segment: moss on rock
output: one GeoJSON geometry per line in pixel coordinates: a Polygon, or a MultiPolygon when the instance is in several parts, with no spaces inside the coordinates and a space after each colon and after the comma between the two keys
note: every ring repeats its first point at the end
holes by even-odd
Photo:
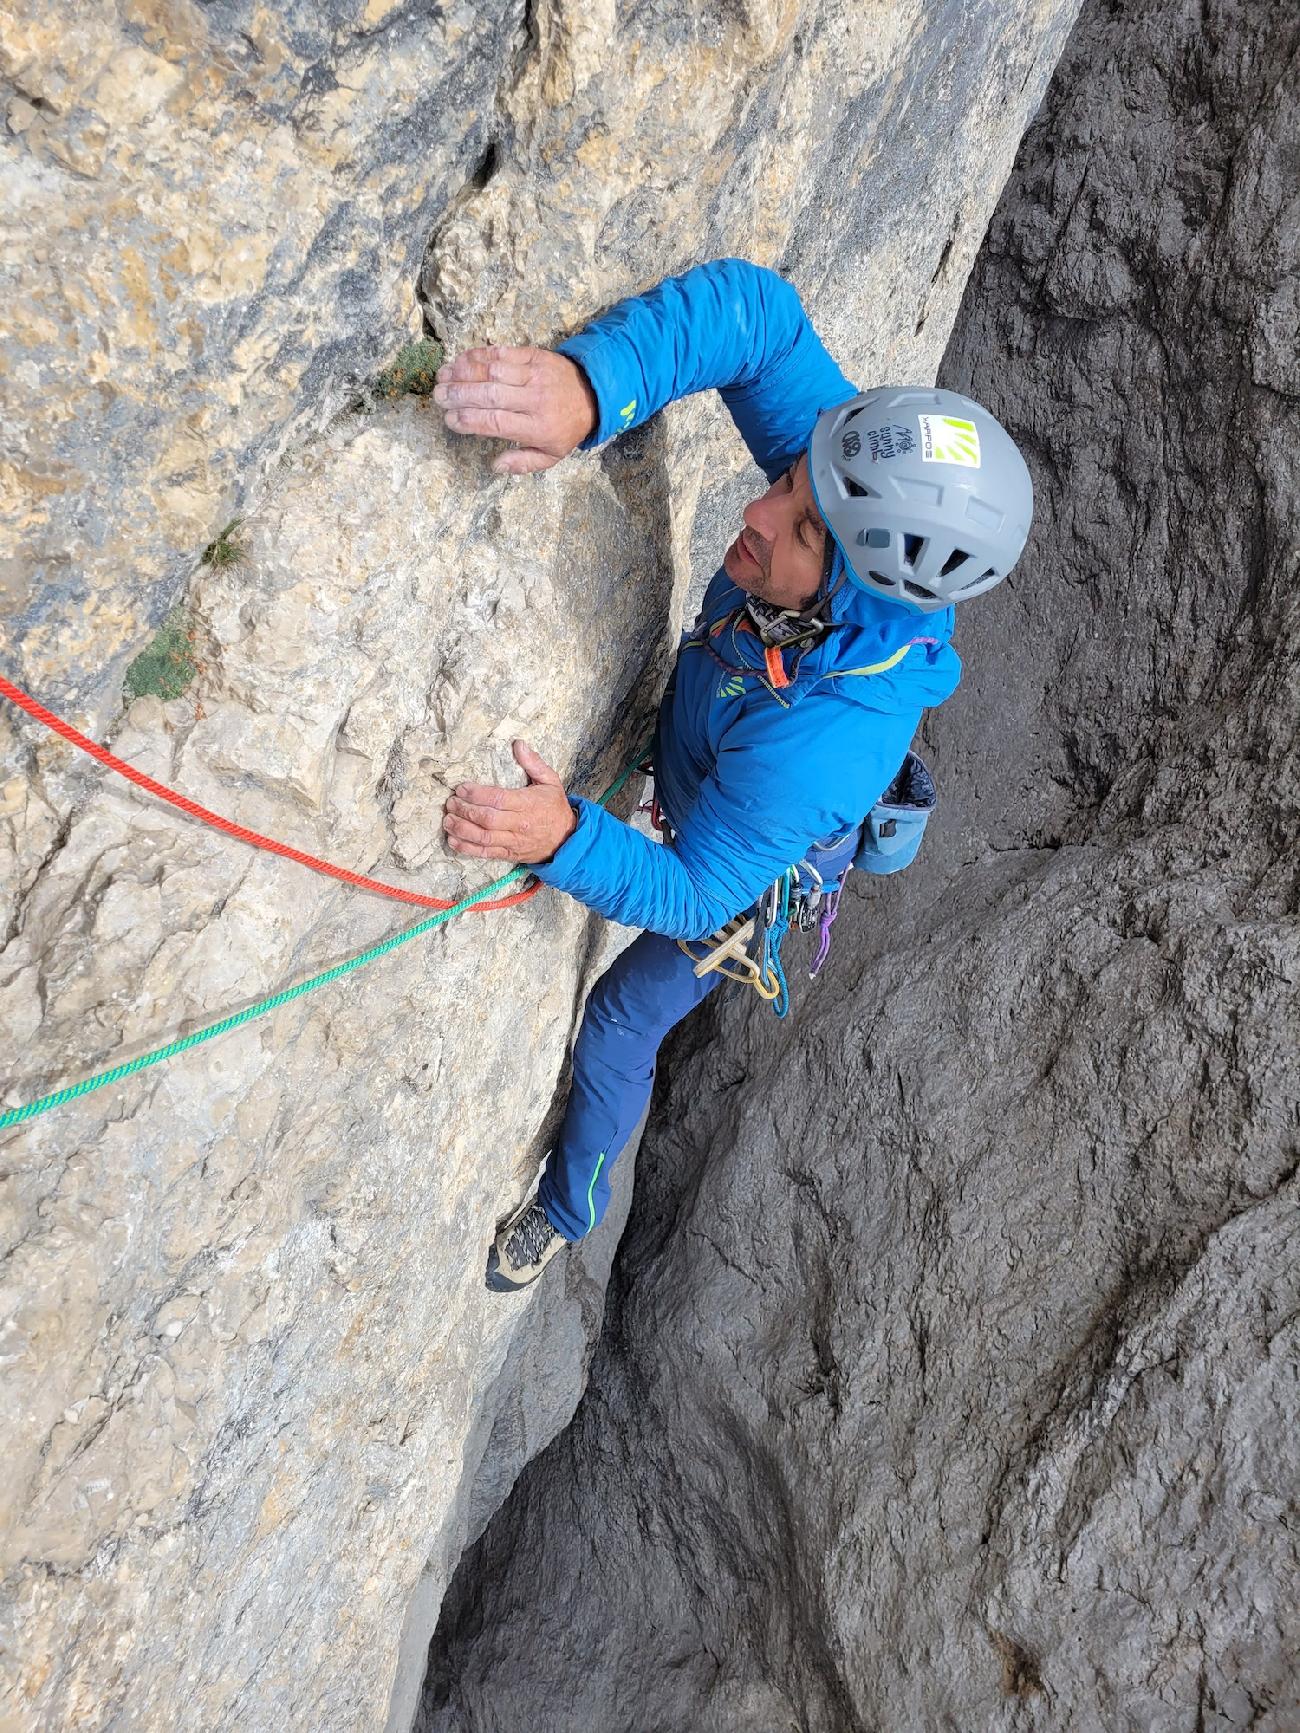
{"type": "Polygon", "coordinates": [[[182,696],[194,677],[198,667],[193,654],[193,629],[188,614],[182,609],[173,609],[152,641],[128,666],[124,679],[125,693],[130,700],[145,696],[156,696],[167,701],[182,696]]]}

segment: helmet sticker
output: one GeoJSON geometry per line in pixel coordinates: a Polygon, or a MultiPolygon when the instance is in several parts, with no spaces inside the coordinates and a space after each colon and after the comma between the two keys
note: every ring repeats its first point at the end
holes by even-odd
{"type": "Polygon", "coordinates": [[[896,424],[887,424],[868,431],[867,436],[873,462],[888,460],[895,457],[908,455],[916,449],[917,439],[907,427],[896,424]]]}
{"type": "Polygon", "coordinates": [[[972,421],[955,417],[930,414],[918,414],[921,433],[921,455],[924,462],[940,462],[975,468],[981,467],[980,443],[977,427],[972,421]]]}
{"type": "Polygon", "coordinates": [[[885,424],[880,426],[864,429],[861,436],[856,429],[845,434],[841,442],[842,453],[846,460],[856,458],[861,451],[864,437],[872,464],[912,453],[916,448],[917,439],[910,429],[900,424],[885,424]]]}

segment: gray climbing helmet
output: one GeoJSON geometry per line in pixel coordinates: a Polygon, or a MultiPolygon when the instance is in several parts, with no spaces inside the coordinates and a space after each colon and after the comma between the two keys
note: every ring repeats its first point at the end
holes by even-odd
{"type": "Polygon", "coordinates": [[[810,450],[810,476],[818,508],[846,560],[849,577],[867,590],[925,614],[984,593],[1008,575],[1024,547],[1032,520],[1033,492],[1028,468],[1012,438],[991,414],[969,398],[947,390],[879,388],[823,412],[816,425],[810,450]]]}

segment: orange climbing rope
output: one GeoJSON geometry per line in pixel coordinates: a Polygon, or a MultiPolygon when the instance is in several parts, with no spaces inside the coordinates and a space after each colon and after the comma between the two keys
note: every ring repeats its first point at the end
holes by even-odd
{"type": "MultiPolygon", "coordinates": [[[[202,822],[235,839],[276,854],[348,884],[408,903],[440,911],[459,906],[456,900],[435,897],[394,886],[325,861],[228,820],[148,776],[93,741],[0,674],[0,695],[88,755],[149,793],[202,822]]],[[[538,882],[508,897],[471,905],[477,913],[513,907],[535,896],[541,887],[538,882]]]]}

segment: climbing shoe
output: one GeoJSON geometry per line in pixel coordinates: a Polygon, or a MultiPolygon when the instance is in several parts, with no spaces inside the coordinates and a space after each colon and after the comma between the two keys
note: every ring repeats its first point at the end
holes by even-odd
{"type": "Polygon", "coordinates": [[[510,1292],[528,1285],[540,1275],[547,1263],[568,1243],[551,1223],[537,1200],[531,1199],[523,1205],[500,1227],[488,1256],[486,1286],[495,1292],[510,1292]]]}

